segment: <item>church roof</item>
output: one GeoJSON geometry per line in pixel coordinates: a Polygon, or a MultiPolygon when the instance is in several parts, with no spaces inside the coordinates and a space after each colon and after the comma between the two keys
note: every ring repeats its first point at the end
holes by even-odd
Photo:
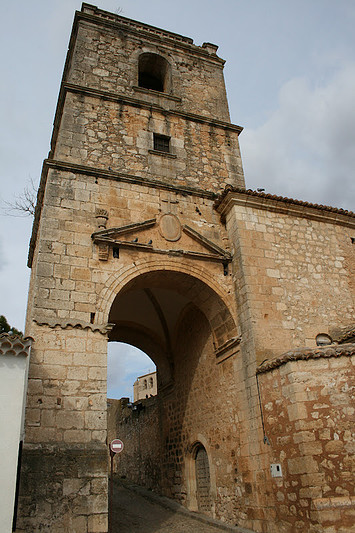
{"type": "Polygon", "coordinates": [[[257,197],[261,199],[266,199],[275,200],[282,203],[286,204],[290,204],[307,207],[315,209],[334,213],[349,216],[355,219],[355,213],[344,209],[309,202],[295,199],[262,192],[257,191],[249,189],[245,189],[234,187],[228,185],[224,190],[219,196],[215,202],[215,207],[218,208],[229,193],[236,193],[248,196],[249,197],[257,197]]]}

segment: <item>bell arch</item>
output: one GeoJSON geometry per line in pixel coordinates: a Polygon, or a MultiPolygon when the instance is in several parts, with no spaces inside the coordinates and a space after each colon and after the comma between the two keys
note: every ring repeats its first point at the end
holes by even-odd
{"type": "Polygon", "coordinates": [[[144,52],[139,55],[138,62],[138,86],[143,88],[166,93],[170,91],[171,69],[169,62],[162,56],[158,54],[150,52],[144,52]]]}

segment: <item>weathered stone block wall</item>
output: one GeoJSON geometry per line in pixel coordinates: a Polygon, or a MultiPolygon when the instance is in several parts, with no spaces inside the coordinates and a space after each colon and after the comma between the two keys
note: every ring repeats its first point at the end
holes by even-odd
{"type": "Polygon", "coordinates": [[[107,338],[99,331],[67,324],[65,330],[55,321],[49,327],[48,320],[44,326],[34,322],[31,329],[34,339],[29,376],[26,416],[26,430],[21,481],[19,521],[18,526],[20,531],[49,530],[56,532],[80,530],[94,533],[107,531],[107,477],[106,418],[107,338]]]}
{"type": "Polygon", "coordinates": [[[218,126],[208,121],[194,120],[186,121],[186,117],[168,113],[164,110],[118,100],[114,101],[96,96],[78,94],[69,91],[66,96],[65,106],[55,150],[53,156],[55,160],[88,166],[109,171],[128,173],[135,176],[168,182],[176,187],[181,186],[188,186],[215,192],[222,191],[227,184],[243,186],[243,172],[238,143],[238,131],[234,131],[232,126],[218,126]],[[170,137],[170,153],[163,153],[154,151],[153,133],[170,137]]]}
{"type": "Polygon", "coordinates": [[[257,358],[260,362],[284,352],[293,347],[315,346],[315,336],[320,333],[329,333],[332,326],[346,325],[352,323],[354,315],[355,289],[355,250],[351,238],[355,223],[349,218],[344,224],[338,224],[336,217],[327,216],[312,209],[293,208],[292,203],[286,209],[275,201],[253,198],[246,207],[241,202],[229,211],[227,222],[235,260],[234,277],[239,297],[242,319],[254,339],[257,358]]]}
{"type": "MultiPolygon", "coordinates": [[[[285,363],[273,369],[268,363],[259,376],[265,422],[265,430],[270,442],[271,462],[281,464],[283,476],[272,480],[272,488],[275,499],[276,518],[283,531],[322,532],[355,532],[354,524],[355,508],[354,485],[355,466],[354,459],[354,444],[355,440],[354,423],[355,404],[354,399],[355,382],[354,359],[355,345],[343,345],[336,347],[322,348],[306,353],[306,358],[293,361],[286,355],[285,363]]],[[[301,352],[291,353],[293,359],[300,356],[301,352]]]]}
{"type": "Polygon", "coordinates": [[[18,518],[16,531],[21,533],[49,531],[56,533],[70,532],[107,533],[107,455],[106,446],[101,446],[97,443],[82,445],[61,443],[63,444],[50,444],[39,446],[27,445],[23,452],[18,518]]]}
{"type": "Polygon", "coordinates": [[[84,331],[80,325],[75,328],[69,325],[64,330],[54,321],[51,327],[37,324],[32,330],[35,340],[31,356],[26,415],[26,443],[32,443],[45,441],[70,443],[99,442],[104,444],[106,439],[106,415],[107,337],[98,331],[93,332],[88,325],[84,331]]]}
{"type": "MultiPolygon", "coordinates": [[[[212,200],[188,195],[176,194],[156,188],[106,179],[97,180],[94,176],[49,170],[45,198],[45,205],[42,216],[38,241],[38,250],[32,268],[32,288],[29,302],[31,313],[40,320],[47,318],[74,319],[90,323],[91,312],[95,313],[103,291],[128,268],[136,268],[137,262],[144,261],[147,266],[161,258],[154,253],[121,249],[119,259],[114,259],[111,250],[107,261],[100,261],[98,246],[93,243],[91,236],[97,228],[97,209],[103,208],[108,211],[108,228],[115,227],[159,217],[170,208],[180,219],[223,248],[228,244],[225,232],[218,222],[218,215],[212,210],[212,200]]],[[[140,242],[147,243],[151,239],[155,248],[165,249],[207,251],[201,245],[183,233],[178,242],[167,242],[160,234],[157,226],[126,238],[131,240],[137,236],[140,242]]],[[[185,258],[184,264],[191,268],[191,273],[196,269],[205,271],[207,277],[212,276],[225,287],[227,292],[231,287],[231,276],[224,276],[222,264],[208,264],[185,258]]],[[[101,320],[108,320],[108,312],[101,320]]]]}
{"type": "Polygon", "coordinates": [[[130,407],[127,407],[127,400],[108,400],[108,439],[119,438],[124,442],[124,450],[114,458],[114,470],[118,475],[146,488],[161,491],[161,461],[162,457],[161,440],[161,425],[159,421],[159,408],[157,396],[137,402],[130,407]]]}

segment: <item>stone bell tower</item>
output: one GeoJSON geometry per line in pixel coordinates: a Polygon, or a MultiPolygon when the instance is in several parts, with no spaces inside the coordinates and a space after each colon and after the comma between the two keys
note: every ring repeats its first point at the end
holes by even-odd
{"type": "MultiPolygon", "coordinates": [[[[224,61],[216,55],[217,46],[207,43],[196,47],[191,39],[110,13],[84,3],[81,11],[76,13],[58,101],[49,157],[44,161],[30,246],[28,264],[32,271],[28,305],[26,334],[34,338],[31,360],[20,500],[19,530],[107,532],[107,461],[106,420],[107,340],[123,340],[143,348],[158,364],[158,389],[169,398],[171,409],[177,410],[180,383],[186,378],[175,369],[184,367],[179,362],[178,332],[188,308],[201,327],[184,346],[187,354],[198,338],[209,339],[208,350],[229,351],[238,333],[229,266],[231,257],[224,228],[213,208],[215,197],[228,185],[244,189],[244,182],[238,139],[241,128],[230,123],[223,73],[224,61]],[[203,330],[202,312],[210,325],[203,330]]],[[[185,404],[173,429],[167,416],[165,436],[170,432],[171,442],[179,441],[185,404]]],[[[169,492],[169,472],[163,469],[160,476],[162,486],[169,492]]],[[[175,454],[174,443],[164,455],[165,464],[171,464],[168,454],[175,454]]]]}
{"type": "Polygon", "coordinates": [[[209,42],[197,47],[191,39],[85,5],[76,13],[57,106],[50,152],[43,165],[28,261],[32,269],[25,334],[32,338],[17,531],[63,533],[107,533],[107,342],[122,341],[144,350],[157,366],[156,424],[145,425],[145,450],[137,450],[133,441],[127,443],[121,457],[138,481],[180,502],[188,508],[260,532],[282,532],[352,531],[354,503],[350,498],[354,477],[350,471],[353,419],[352,394],[354,383],[355,213],[245,189],[238,140],[241,128],[230,123],[223,74],[224,61],[216,55],[217,47],[209,42]]]}

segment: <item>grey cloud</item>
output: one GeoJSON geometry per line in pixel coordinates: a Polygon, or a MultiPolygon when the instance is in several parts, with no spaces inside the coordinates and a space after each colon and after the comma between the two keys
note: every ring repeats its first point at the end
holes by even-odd
{"type": "Polygon", "coordinates": [[[355,110],[353,104],[355,89],[355,64],[349,64],[341,68],[325,86],[312,88],[304,79],[293,79],[283,86],[280,92],[279,106],[262,126],[253,130],[246,130],[245,136],[241,140],[247,185],[252,188],[262,186],[269,192],[352,210],[355,210],[355,181],[354,177],[355,159],[355,110]]]}

